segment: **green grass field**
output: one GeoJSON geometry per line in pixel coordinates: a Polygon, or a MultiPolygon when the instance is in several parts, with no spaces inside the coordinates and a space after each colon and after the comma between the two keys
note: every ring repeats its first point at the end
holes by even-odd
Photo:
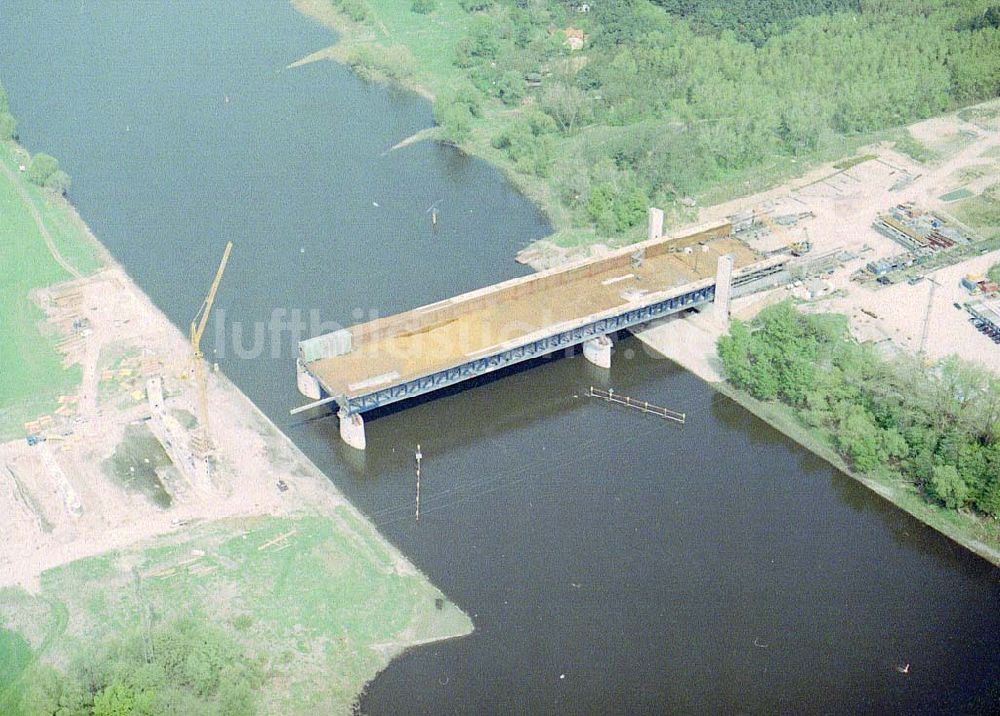
{"type": "Polygon", "coordinates": [[[365,0],[375,19],[379,41],[385,45],[402,44],[408,48],[416,63],[414,67],[414,78],[417,84],[437,90],[456,87],[464,81],[464,71],[453,65],[455,43],[465,34],[472,17],[455,2],[438,2],[434,11],[427,15],[411,12],[412,0],[365,0]]]}
{"type": "MultiPolygon", "coordinates": [[[[42,332],[44,315],[29,297],[31,291],[72,278],[52,257],[27,206],[22,199],[15,184],[0,172],[0,291],[0,439],[23,435],[23,422],[53,410],[58,395],[71,390],[79,383],[80,374],[77,368],[64,369],[55,347],[55,337],[42,332]]],[[[0,147],[0,160],[18,174],[18,181],[38,210],[61,255],[83,275],[91,273],[101,265],[96,250],[63,201],[20,179],[15,156],[16,145],[4,142],[0,147]]]]}
{"type": "Polygon", "coordinates": [[[35,659],[63,668],[76,654],[91,654],[96,646],[138,627],[144,609],[154,625],[192,614],[225,629],[252,657],[263,656],[267,680],[263,689],[260,712],[288,714],[346,713],[363,686],[400,650],[398,644],[469,633],[472,622],[419,574],[400,574],[395,568],[395,556],[387,550],[375,531],[346,508],[339,508],[333,519],[309,515],[287,518],[258,518],[207,524],[190,529],[182,541],[163,539],[145,548],[85,559],[43,573],[39,596],[12,589],[0,591],[0,671],[9,686],[6,703],[0,686],[0,713],[11,714],[22,675],[35,659]]]}
{"type": "Polygon", "coordinates": [[[951,210],[957,218],[985,238],[1000,236],[1000,185],[994,185],[981,194],[957,201],[951,210]]]}

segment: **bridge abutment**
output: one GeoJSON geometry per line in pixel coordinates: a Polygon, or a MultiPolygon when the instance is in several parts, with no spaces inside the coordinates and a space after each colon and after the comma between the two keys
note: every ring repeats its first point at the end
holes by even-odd
{"type": "Polygon", "coordinates": [[[347,414],[342,410],[338,414],[341,439],[349,446],[358,450],[364,450],[366,447],[366,440],[364,422],[360,414],[347,414]]]}
{"type": "Polygon", "coordinates": [[[584,356],[588,361],[597,366],[604,369],[610,369],[611,365],[611,357],[612,341],[608,336],[605,335],[583,342],[583,352],[584,356]]]}

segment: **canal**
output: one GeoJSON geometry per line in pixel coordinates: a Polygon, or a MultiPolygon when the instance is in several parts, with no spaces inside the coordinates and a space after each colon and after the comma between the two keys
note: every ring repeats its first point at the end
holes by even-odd
{"type": "Polygon", "coordinates": [[[595,375],[581,356],[563,357],[368,421],[368,452],[361,457],[340,444],[335,419],[292,419],[287,410],[301,402],[294,383],[294,316],[318,329],[400,311],[523,273],[511,258],[518,249],[548,232],[544,219],[492,169],[449,148],[425,143],[390,152],[389,147],[432,122],[429,104],[413,95],[367,84],[331,62],[286,69],[288,64],[331,43],[330,33],[295,13],[287,2],[121,2],[0,0],[0,72],[27,148],[52,153],[73,178],[72,199],[91,228],[161,309],[182,329],[198,307],[226,239],[237,244],[217,301],[217,322],[202,344],[222,368],[445,593],[472,616],[477,631],[470,637],[416,649],[397,660],[373,682],[362,704],[369,713],[532,713],[987,712],[997,707],[1000,678],[999,571],[895,509],[677,367],[649,355],[633,340],[619,344],[610,376],[595,375]],[[682,428],[582,397],[588,386],[604,381],[619,391],[688,413],[682,428]],[[422,520],[413,521],[413,449],[420,442],[423,453],[422,520]],[[436,232],[427,212],[438,208],[436,232]]]}

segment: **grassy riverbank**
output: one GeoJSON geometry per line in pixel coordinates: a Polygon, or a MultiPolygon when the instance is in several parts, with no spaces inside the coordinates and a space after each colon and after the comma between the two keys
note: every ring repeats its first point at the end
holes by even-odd
{"type": "Polygon", "coordinates": [[[850,476],[907,513],[992,563],[1000,567],[1000,526],[995,520],[965,511],[950,510],[943,506],[928,502],[915,485],[903,482],[885,475],[861,473],[853,469],[837,452],[831,436],[825,432],[804,424],[793,408],[776,401],[761,401],[727,383],[712,383],[712,387],[800,445],[823,459],[839,470],[850,476]]]}
{"type": "MultiPolygon", "coordinates": [[[[348,6],[361,8],[352,19],[339,0],[292,0],[293,7],[337,32],[340,37],[333,46],[312,53],[299,62],[331,60],[348,65],[366,80],[397,85],[415,92],[435,103],[436,117],[442,104],[453,103],[455,95],[469,89],[468,71],[455,65],[456,46],[470,31],[478,14],[464,11],[457,0],[440,0],[429,14],[412,12],[412,0],[361,0],[348,6]]],[[[500,169],[515,188],[542,209],[554,229],[548,240],[563,248],[581,247],[600,242],[615,248],[645,238],[644,227],[637,225],[627,230],[610,233],[581,221],[560,197],[560,177],[522,170],[508,152],[495,146],[495,139],[534,109],[531,100],[514,107],[481,96],[476,115],[470,118],[468,129],[459,139],[441,124],[413,136],[414,141],[446,141],[500,169]]],[[[734,173],[714,183],[698,198],[702,204],[709,205],[769,188],[816,165],[850,155],[858,147],[881,137],[872,132],[859,136],[838,138],[813,155],[809,162],[797,157],[773,155],[751,169],[734,173]]],[[[589,126],[572,135],[561,137],[551,136],[550,154],[574,157],[577,147],[592,135],[599,141],[600,126],[589,126]]],[[[667,225],[696,222],[698,210],[673,201],[659,203],[667,208],[667,225]]],[[[564,175],[574,170],[564,165],[560,173],[564,175]]]]}
{"type": "Polygon", "coordinates": [[[10,664],[6,691],[0,687],[0,712],[17,715],[18,694],[32,694],[32,680],[38,678],[38,661],[74,671],[125,636],[188,618],[213,625],[239,646],[248,659],[262,666],[257,695],[259,713],[303,714],[348,712],[359,691],[392,657],[410,644],[469,632],[469,619],[418,573],[398,570],[397,557],[351,510],[340,509],[331,518],[304,515],[284,518],[252,518],[208,524],[189,531],[183,538],[161,538],[148,545],[78,561],[44,573],[37,596],[13,589],[0,590],[0,615],[7,634],[20,634],[30,654],[17,656],[14,637],[0,643],[0,664],[10,664]]]}
{"type": "Polygon", "coordinates": [[[86,230],[64,198],[27,182],[18,166],[27,161],[26,153],[12,141],[0,142],[0,261],[4,268],[0,276],[0,323],[3,337],[0,346],[0,440],[23,434],[23,423],[55,409],[59,396],[73,391],[80,381],[80,369],[75,366],[64,368],[52,334],[43,330],[44,315],[31,299],[32,291],[75,278],[66,268],[66,263],[80,275],[91,275],[100,265],[99,253],[86,236],[86,230]]]}
{"type": "Polygon", "coordinates": [[[7,537],[0,546],[0,715],[21,716],[56,713],[81,716],[97,713],[280,714],[349,713],[360,692],[394,657],[410,646],[471,633],[472,621],[380,535],[313,464],[222,375],[210,372],[207,386],[214,442],[210,486],[185,477],[197,401],[187,339],[131,282],[59,193],[27,182],[28,152],[11,140],[0,143],[0,413],[0,517],[7,537]],[[146,430],[155,416],[146,402],[146,379],[153,376],[164,382],[164,407],[174,416],[187,416],[166,441],[146,430]],[[26,445],[24,422],[54,412],[64,395],[68,407],[40,428],[42,444],[26,445]],[[53,288],[67,300],[59,315],[47,318],[36,302],[36,291],[53,288]],[[138,475],[155,476],[161,499],[147,499],[137,487],[138,475]],[[142,452],[130,449],[136,425],[149,436],[142,452]],[[170,653],[180,642],[197,647],[178,662],[170,653]],[[117,476],[101,467],[123,454],[117,476]],[[66,358],[57,346],[69,338],[75,347],[66,358]]]}
{"type": "Polygon", "coordinates": [[[365,77],[402,84],[432,98],[438,129],[424,136],[447,140],[501,168],[518,188],[546,210],[561,245],[628,242],[642,236],[646,205],[663,206],[669,225],[697,220],[697,207],[760,191],[818,164],[848,156],[860,145],[879,139],[908,141],[896,127],[992,96],[1000,71],[1000,29],[982,18],[973,4],[916,0],[904,9],[889,3],[860,7],[850,2],[754,3],[724,11],[709,12],[667,0],[628,0],[581,6],[545,0],[528,4],[505,0],[292,0],[301,11],[340,31],[340,43],[310,56],[347,62],[365,77]]]}
{"type": "Polygon", "coordinates": [[[733,320],[729,334],[719,339],[718,351],[730,383],[721,385],[720,390],[769,423],[919,519],[995,563],[1000,565],[1000,382],[986,371],[953,357],[931,365],[902,356],[887,362],[846,335],[846,318],[832,314],[800,314],[787,302],[766,309],[749,325],[733,320]]]}

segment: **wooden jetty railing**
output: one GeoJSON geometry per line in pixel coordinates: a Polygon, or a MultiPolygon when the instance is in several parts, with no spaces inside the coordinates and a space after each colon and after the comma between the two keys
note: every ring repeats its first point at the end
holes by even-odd
{"type": "Polygon", "coordinates": [[[644,401],[640,401],[627,396],[621,396],[614,393],[613,389],[603,390],[590,386],[588,396],[601,399],[605,401],[625,406],[681,424],[687,422],[685,413],[678,412],[644,401]]]}

